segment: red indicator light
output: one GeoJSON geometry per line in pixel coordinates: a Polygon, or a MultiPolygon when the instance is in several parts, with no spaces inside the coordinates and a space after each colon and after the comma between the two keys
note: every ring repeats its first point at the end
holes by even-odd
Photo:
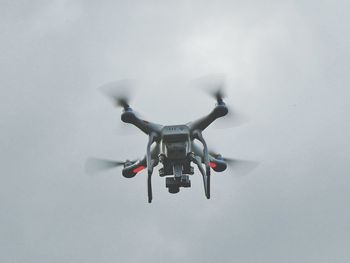
{"type": "Polygon", "coordinates": [[[133,173],[135,173],[135,174],[143,170],[144,168],[145,170],[145,166],[141,166],[143,165],[139,166],[134,169],[133,168],[133,173]]]}
{"type": "Polygon", "coordinates": [[[218,165],[217,164],[213,162],[209,162],[209,166],[212,168],[214,168],[218,165]]]}

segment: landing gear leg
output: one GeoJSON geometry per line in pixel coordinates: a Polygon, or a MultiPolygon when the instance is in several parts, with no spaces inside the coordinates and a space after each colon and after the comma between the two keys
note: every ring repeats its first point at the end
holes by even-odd
{"type": "Polygon", "coordinates": [[[154,141],[156,137],[157,136],[153,133],[152,132],[149,136],[149,140],[147,146],[147,152],[146,150],[147,156],[146,154],[148,178],[147,182],[148,194],[148,203],[151,203],[153,195],[152,194],[152,184],[151,179],[153,171],[153,169],[156,164],[151,158],[151,146],[154,141]]]}
{"type": "Polygon", "coordinates": [[[208,174],[208,170],[207,168],[207,173],[204,169],[201,162],[201,158],[199,156],[195,156],[192,152],[190,156],[192,162],[193,162],[196,164],[202,175],[204,188],[205,193],[205,197],[206,195],[207,199],[210,199],[210,170],[208,174]]]}
{"type": "Polygon", "coordinates": [[[152,196],[153,198],[152,191],[152,185],[151,180],[152,176],[152,172],[148,172],[148,179],[147,183],[148,187],[148,203],[151,203],[152,201],[152,196]]]}

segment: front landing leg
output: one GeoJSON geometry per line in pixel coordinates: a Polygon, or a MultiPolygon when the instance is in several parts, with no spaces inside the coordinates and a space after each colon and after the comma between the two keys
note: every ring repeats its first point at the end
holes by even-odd
{"type": "Polygon", "coordinates": [[[149,140],[147,145],[146,154],[147,167],[148,177],[147,181],[148,195],[148,203],[151,203],[152,201],[153,196],[152,193],[152,184],[151,179],[153,171],[153,169],[156,164],[156,163],[151,157],[151,146],[153,142],[154,142],[156,138],[156,134],[155,133],[151,133],[149,136],[149,140]]]}
{"type": "Polygon", "coordinates": [[[201,157],[197,156],[196,156],[192,153],[191,152],[190,158],[192,162],[196,164],[198,168],[202,175],[204,188],[205,195],[207,199],[210,199],[210,172],[208,175],[204,169],[201,162],[201,157]]]}
{"type": "Polygon", "coordinates": [[[211,172],[209,162],[209,153],[208,148],[206,142],[203,137],[201,131],[198,130],[194,132],[195,139],[196,138],[202,143],[203,147],[203,155],[204,163],[206,168],[206,172],[207,190],[207,195],[206,193],[208,200],[210,197],[210,174],[211,172]]]}
{"type": "Polygon", "coordinates": [[[152,193],[152,184],[151,180],[153,171],[153,169],[158,163],[158,161],[152,160],[151,159],[150,164],[151,169],[148,169],[147,187],[148,189],[148,203],[151,203],[152,201],[153,196],[152,193]]]}

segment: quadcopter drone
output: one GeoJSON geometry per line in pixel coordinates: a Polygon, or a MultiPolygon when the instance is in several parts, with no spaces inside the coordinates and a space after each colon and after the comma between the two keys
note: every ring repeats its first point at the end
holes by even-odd
{"type": "Polygon", "coordinates": [[[115,105],[123,108],[121,119],[124,122],[135,126],[148,136],[148,142],[146,148],[146,154],[144,158],[132,161],[128,160],[124,162],[92,158],[88,159],[87,164],[88,169],[96,171],[122,166],[122,175],[127,178],[132,178],[145,169],[147,169],[147,174],[148,202],[152,203],[152,183],[151,181],[154,168],[159,164],[162,166],[159,170],[159,177],[165,177],[166,187],[170,193],[174,194],[179,192],[181,187],[186,188],[191,187],[190,175],[194,175],[194,168],[191,163],[196,165],[201,174],[203,179],[204,191],[206,198],[210,200],[210,186],[211,170],[218,172],[224,172],[227,168],[228,164],[235,166],[244,165],[254,169],[255,162],[229,158],[225,158],[221,155],[210,151],[204,138],[202,132],[217,119],[223,117],[228,114],[228,108],[224,102],[222,88],[219,88],[212,94],[216,100],[215,108],[207,115],[194,121],[185,124],[177,125],[161,125],[141,119],[133,110],[130,106],[127,97],[114,94],[113,92],[106,92],[113,100],[115,105]],[[196,144],[195,140],[199,141],[202,147],[196,144]]]}

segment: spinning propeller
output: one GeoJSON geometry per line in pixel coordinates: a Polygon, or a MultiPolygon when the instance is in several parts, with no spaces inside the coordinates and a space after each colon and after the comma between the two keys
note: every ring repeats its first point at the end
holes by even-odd
{"type": "Polygon", "coordinates": [[[227,97],[226,88],[226,81],[224,75],[219,74],[217,75],[211,75],[194,80],[194,85],[216,100],[218,104],[225,104],[228,109],[228,114],[223,118],[216,121],[213,125],[216,128],[223,129],[227,129],[239,126],[247,122],[247,118],[240,112],[236,109],[231,106],[226,105],[222,100],[227,97]]]}
{"type": "Polygon", "coordinates": [[[225,161],[227,163],[229,170],[233,172],[233,174],[242,176],[247,174],[255,169],[259,164],[259,162],[239,159],[227,157],[223,157],[219,154],[216,153],[212,151],[209,151],[209,154],[215,158],[221,160],[225,161]]]}
{"type": "Polygon", "coordinates": [[[127,160],[123,162],[124,161],[117,161],[105,159],[95,158],[88,158],[86,162],[85,169],[88,174],[96,174],[96,173],[112,169],[118,167],[127,165],[127,164],[135,162],[136,161],[131,161],[127,160]]]}
{"type": "Polygon", "coordinates": [[[118,107],[123,107],[125,111],[126,110],[130,108],[129,102],[130,100],[131,95],[131,90],[132,90],[134,86],[134,82],[132,80],[126,79],[122,80],[108,83],[100,87],[100,90],[111,99],[114,105],[118,107]]]}
{"type": "MultiPolygon", "coordinates": [[[[99,90],[112,102],[115,107],[122,107],[124,111],[128,111],[132,110],[130,106],[130,102],[132,95],[136,82],[133,80],[127,79],[118,81],[110,82],[106,84],[99,87],[99,90]]],[[[133,127],[123,122],[118,122],[117,134],[122,136],[129,135],[133,135],[137,133],[137,130],[133,127]]],[[[133,110],[133,111],[137,116],[142,117],[138,112],[133,110]]]]}

